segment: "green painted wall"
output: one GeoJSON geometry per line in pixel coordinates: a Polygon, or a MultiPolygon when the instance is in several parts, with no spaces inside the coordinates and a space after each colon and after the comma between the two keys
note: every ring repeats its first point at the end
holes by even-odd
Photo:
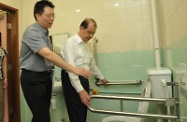
{"type": "MultiPolygon", "coordinates": [[[[131,81],[142,80],[143,84],[140,86],[106,86],[108,87],[101,86],[97,86],[96,87],[94,78],[90,78],[90,83],[93,89],[98,89],[99,94],[103,95],[107,95],[109,94],[111,95],[140,96],[143,87],[145,82],[147,81],[147,73],[146,75],[147,68],[151,68],[155,66],[154,59],[154,51],[152,50],[147,50],[145,51],[137,51],[121,52],[103,53],[97,54],[97,64],[99,68],[105,77],[112,82],[126,82],[131,81]]],[[[65,122],[68,120],[64,100],[63,94],[59,92],[56,96],[57,106],[58,106],[56,110],[51,109],[51,118],[52,122],[62,122],[62,119],[65,119],[65,122]]],[[[107,100],[99,100],[97,99],[92,101],[91,106],[95,108],[110,109],[108,110],[120,111],[120,101],[107,100]]],[[[26,104],[22,95],[21,96],[21,100],[22,121],[26,122],[30,122],[32,116],[26,104]]],[[[128,110],[126,111],[136,112],[138,108],[138,104],[137,102],[127,101],[123,101],[123,107],[125,111],[128,110]]],[[[88,115],[88,122],[101,122],[104,117],[108,116],[108,115],[93,113],[92,114],[89,110],[88,115]]],[[[154,109],[150,108],[150,111],[155,111],[154,109]]],[[[58,74],[60,74],[60,70],[58,70],[58,74]]],[[[154,105],[150,105],[153,106],[154,108],[154,105]]]]}
{"type": "Polygon", "coordinates": [[[183,122],[187,122],[187,104],[187,97],[186,93],[187,91],[187,87],[182,87],[185,85],[180,83],[181,81],[181,80],[178,73],[177,74],[178,67],[179,69],[179,64],[184,63],[182,64],[187,64],[187,54],[186,56],[187,48],[187,35],[184,35],[173,43],[169,49],[164,47],[163,52],[165,56],[165,65],[168,65],[173,72],[173,78],[174,82],[178,82],[179,84],[179,102],[179,109],[180,121],[183,122]],[[170,60],[170,62],[167,61],[170,60]],[[185,89],[185,91],[182,90],[185,89]],[[170,57],[169,59],[167,58],[170,57]],[[168,56],[169,55],[171,56],[168,56]]]}

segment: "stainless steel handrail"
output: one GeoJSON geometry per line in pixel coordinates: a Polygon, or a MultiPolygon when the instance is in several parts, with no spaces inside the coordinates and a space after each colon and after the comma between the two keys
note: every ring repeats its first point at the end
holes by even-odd
{"type": "Polygon", "coordinates": [[[155,118],[170,119],[178,119],[178,116],[172,115],[165,115],[157,114],[153,114],[145,113],[147,114],[141,113],[137,113],[123,112],[112,111],[104,110],[94,109],[89,106],[88,105],[88,109],[92,112],[97,113],[107,114],[118,115],[129,116],[140,117],[155,118]]]}
{"type": "MultiPolygon", "coordinates": [[[[90,98],[92,99],[96,98],[101,99],[115,99],[124,100],[128,100],[143,101],[154,101],[152,102],[156,101],[154,102],[161,102],[159,103],[163,102],[162,103],[166,102],[166,99],[162,98],[152,98],[140,97],[136,97],[122,96],[110,96],[96,95],[91,95],[90,98]]],[[[177,101],[176,98],[175,101],[177,101]]],[[[174,99],[173,97],[172,99],[174,99]]]]}
{"type": "MultiPolygon", "coordinates": [[[[140,80],[135,81],[123,82],[110,82],[105,85],[141,85],[142,85],[142,81],[140,80]]],[[[100,83],[100,80],[96,80],[95,84],[98,86],[103,85],[104,85],[101,81],[100,83]]]]}
{"type": "MultiPolygon", "coordinates": [[[[97,113],[107,114],[118,115],[128,116],[141,117],[154,118],[169,119],[179,119],[179,117],[175,115],[167,115],[155,114],[143,113],[139,113],[123,112],[113,111],[98,109],[94,109],[89,106],[88,105],[88,109],[92,112],[97,113]]],[[[109,96],[96,95],[92,95],[91,98],[94,99],[92,98],[105,99],[115,99],[130,100],[145,101],[149,101],[162,102],[166,102],[166,99],[158,98],[159,99],[155,98],[151,98],[135,97],[129,97],[109,96]]],[[[176,104],[178,104],[177,99],[173,98],[174,99],[176,104]]]]}

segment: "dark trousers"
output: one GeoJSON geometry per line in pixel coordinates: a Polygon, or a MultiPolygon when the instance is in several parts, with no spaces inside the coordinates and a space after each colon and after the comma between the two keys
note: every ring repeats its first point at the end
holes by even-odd
{"type": "MultiPolygon", "coordinates": [[[[62,76],[62,84],[64,96],[67,109],[70,122],[86,122],[87,114],[87,107],[82,103],[80,98],[79,95],[71,84],[68,74],[69,73],[66,73],[63,69],[61,74],[62,76]]],[[[83,77],[79,76],[79,78],[84,89],[89,93],[89,84],[88,79],[87,79],[83,77]]]]}
{"type": "Polygon", "coordinates": [[[52,84],[50,73],[38,72],[34,72],[26,70],[23,70],[21,74],[21,84],[24,96],[27,103],[33,115],[32,122],[50,122],[50,112],[49,114],[51,96],[52,84]]]}

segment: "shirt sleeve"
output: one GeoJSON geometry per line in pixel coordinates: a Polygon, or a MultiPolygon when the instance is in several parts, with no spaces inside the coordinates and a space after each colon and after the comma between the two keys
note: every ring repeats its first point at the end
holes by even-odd
{"type": "MultiPolygon", "coordinates": [[[[64,45],[61,52],[63,58],[64,57],[66,61],[67,62],[73,66],[77,66],[75,64],[75,56],[76,56],[74,52],[75,46],[69,41],[67,41],[65,45],[64,43],[64,45]]],[[[78,93],[79,92],[84,89],[81,84],[79,79],[78,76],[70,72],[68,72],[69,77],[72,85],[75,89],[78,93]]]]}
{"type": "Polygon", "coordinates": [[[31,28],[29,32],[28,30],[26,33],[25,39],[23,39],[24,43],[26,43],[27,47],[28,45],[30,49],[35,53],[36,53],[41,49],[45,47],[48,47],[46,41],[45,42],[45,37],[40,33],[42,32],[40,32],[36,29],[35,28],[31,28]]]}
{"type": "Polygon", "coordinates": [[[95,77],[101,80],[105,79],[104,78],[104,77],[101,72],[98,68],[95,62],[95,60],[92,54],[89,55],[91,55],[89,67],[90,67],[90,71],[92,72],[95,77]]]}

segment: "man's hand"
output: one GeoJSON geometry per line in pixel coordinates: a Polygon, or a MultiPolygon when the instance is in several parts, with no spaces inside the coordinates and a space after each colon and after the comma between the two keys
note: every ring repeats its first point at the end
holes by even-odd
{"type": "Polygon", "coordinates": [[[79,96],[83,104],[85,104],[87,106],[91,105],[90,104],[90,97],[88,93],[84,90],[83,90],[79,92],[79,96]]]}
{"type": "Polygon", "coordinates": [[[73,73],[79,76],[79,75],[84,77],[87,78],[88,78],[92,76],[92,73],[84,68],[75,68],[75,69],[73,73]]]}
{"type": "Polygon", "coordinates": [[[108,85],[106,84],[109,83],[109,81],[105,79],[102,79],[104,80],[100,80],[102,81],[104,85],[108,85]]]}

